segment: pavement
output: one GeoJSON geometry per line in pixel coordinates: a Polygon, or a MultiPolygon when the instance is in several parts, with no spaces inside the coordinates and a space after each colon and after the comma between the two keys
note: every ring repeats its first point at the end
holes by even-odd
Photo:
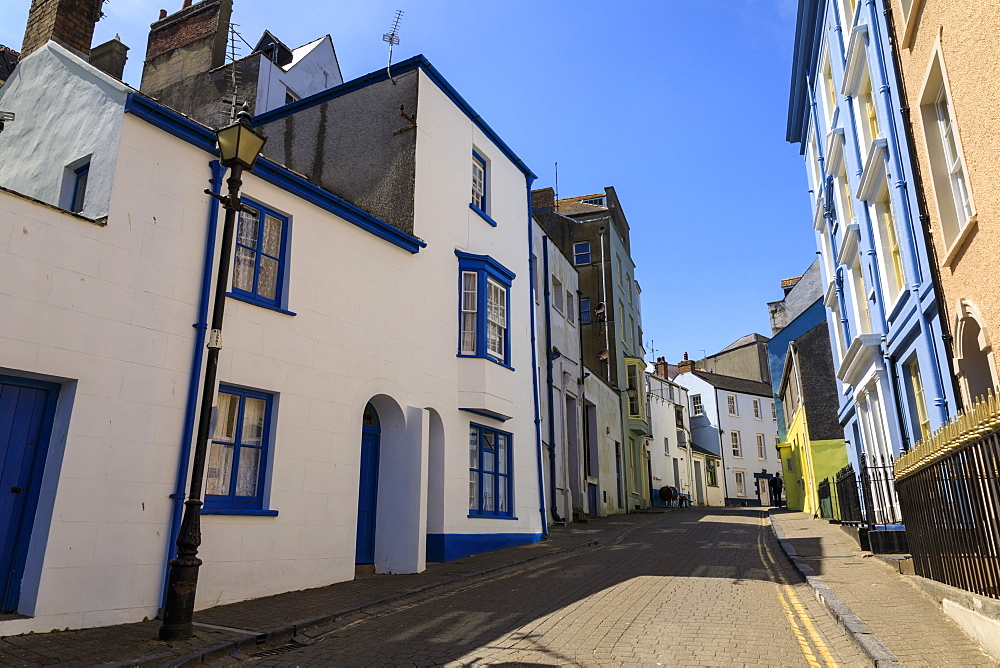
{"type": "Polygon", "coordinates": [[[804,513],[772,508],[769,516],[783,550],[813,589],[814,593],[871,663],[877,665],[936,666],[997,666],[997,662],[990,657],[943,612],[939,603],[918,588],[884,561],[859,548],[857,542],[836,525],[804,513]]]}
{"type": "Polygon", "coordinates": [[[930,599],[883,563],[867,556],[839,528],[804,514],[772,509],[770,519],[757,508],[699,508],[614,517],[552,529],[550,540],[434,565],[418,575],[361,576],[349,582],[198,611],[195,638],[175,644],[155,640],[159,621],[84,630],[0,638],[0,665],[232,665],[245,662],[266,665],[480,665],[484,664],[573,665],[873,665],[995,665],[930,599]],[[873,658],[872,645],[859,642],[859,633],[882,645],[888,654],[873,658]],[[792,561],[783,557],[782,549],[792,551],[792,561]]]}

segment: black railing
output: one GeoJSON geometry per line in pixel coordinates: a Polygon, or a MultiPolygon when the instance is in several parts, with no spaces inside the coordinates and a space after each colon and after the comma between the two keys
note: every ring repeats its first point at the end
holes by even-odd
{"type": "Polygon", "coordinates": [[[906,521],[908,543],[916,574],[988,597],[1000,598],[1000,432],[993,432],[961,447],[916,472],[907,474],[896,483],[903,517],[906,521]]]}
{"type": "Polygon", "coordinates": [[[862,454],[860,459],[861,467],[861,495],[863,499],[866,524],[872,530],[902,523],[902,518],[895,486],[892,457],[884,457],[862,454]]]}
{"type": "Polygon", "coordinates": [[[861,507],[857,474],[850,463],[836,474],[835,485],[838,506],[840,511],[840,520],[842,524],[858,526],[864,523],[861,507]]]}

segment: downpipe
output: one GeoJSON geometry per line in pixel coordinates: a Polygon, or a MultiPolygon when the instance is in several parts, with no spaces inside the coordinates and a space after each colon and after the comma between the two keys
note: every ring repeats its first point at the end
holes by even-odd
{"type": "Polygon", "coordinates": [[[549,240],[547,236],[543,236],[543,266],[545,283],[544,296],[545,337],[547,394],[547,414],[549,441],[548,445],[550,496],[551,515],[554,522],[559,523],[565,522],[560,516],[557,509],[556,470],[555,420],[554,402],[553,351],[551,331],[551,286],[549,262],[549,240]]]}

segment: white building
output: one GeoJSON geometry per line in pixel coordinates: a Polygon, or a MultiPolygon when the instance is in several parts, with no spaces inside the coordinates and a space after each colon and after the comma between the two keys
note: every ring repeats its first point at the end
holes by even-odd
{"type": "Polygon", "coordinates": [[[687,409],[687,390],[662,376],[646,372],[645,384],[650,434],[646,441],[650,465],[651,495],[653,505],[662,507],[664,503],[658,492],[663,487],[672,487],[695,503],[700,498],[703,505],[706,495],[703,464],[699,465],[699,471],[695,472],[695,461],[691,451],[690,425],[687,409]]]}
{"type": "Polygon", "coordinates": [[[781,469],[776,447],[778,437],[776,417],[771,387],[766,383],[695,370],[682,370],[673,381],[687,389],[689,395],[691,434],[694,442],[721,457],[723,474],[719,482],[722,486],[725,505],[769,505],[769,493],[766,481],[781,469]]]}
{"type": "MultiPolygon", "coordinates": [[[[217,397],[221,416],[209,453],[198,608],[352,579],[357,563],[372,563],[379,574],[419,572],[428,560],[443,560],[540,539],[545,531],[539,447],[533,393],[532,302],[527,195],[533,175],[426,60],[417,57],[393,67],[394,83],[376,73],[301,101],[292,114],[256,118],[269,138],[265,156],[315,156],[288,142],[289,126],[326,117],[326,106],[350,107],[354,88],[381,114],[355,114],[354,122],[376,126],[349,149],[361,152],[372,133],[386,138],[370,148],[368,167],[348,175],[379,187],[349,202],[323,188],[332,176],[264,157],[244,179],[244,200],[256,213],[242,214],[226,315],[217,397]],[[400,113],[399,95],[419,113],[419,133],[400,113]]],[[[0,622],[0,634],[123,623],[157,615],[188,478],[209,300],[217,254],[218,203],[201,191],[223,186],[210,130],[105,75],[51,41],[25,57],[0,93],[0,107],[18,114],[0,137],[0,248],[0,391],[20,398],[12,418],[30,433],[11,451],[33,464],[14,520],[1,525],[5,611],[20,613],[0,622]]],[[[331,113],[346,133],[357,129],[331,113]]],[[[330,165],[343,158],[328,150],[330,165]]]]}

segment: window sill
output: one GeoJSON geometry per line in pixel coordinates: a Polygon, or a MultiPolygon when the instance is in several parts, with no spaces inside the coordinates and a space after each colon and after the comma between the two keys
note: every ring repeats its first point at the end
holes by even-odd
{"type": "Polygon", "coordinates": [[[489,356],[463,354],[459,353],[455,357],[467,359],[482,359],[493,363],[510,370],[514,372],[515,368],[505,362],[501,361],[489,356]]]}
{"type": "Polygon", "coordinates": [[[232,515],[255,516],[267,516],[271,517],[279,515],[277,510],[249,509],[208,508],[202,508],[200,515],[232,515]]]}
{"type": "Polygon", "coordinates": [[[953,243],[946,251],[946,255],[941,267],[951,269],[961,250],[963,250],[967,241],[978,228],[978,214],[973,214],[967,221],[965,226],[953,243]]]}
{"type": "Polygon", "coordinates": [[[470,512],[467,516],[468,518],[483,519],[513,520],[517,520],[518,518],[514,516],[510,515],[500,515],[484,514],[472,513],[470,512]]]}
{"type": "Polygon", "coordinates": [[[297,313],[281,308],[273,304],[258,300],[246,295],[230,291],[226,293],[227,297],[246,303],[263,308],[287,315],[296,316],[297,313]]]}
{"type": "Polygon", "coordinates": [[[470,201],[469,208],[475,212],[481,217],[489,224],[494,227],[498,226],[497,222],[492,219],[489,215],[477,206],[470,201]]]}

